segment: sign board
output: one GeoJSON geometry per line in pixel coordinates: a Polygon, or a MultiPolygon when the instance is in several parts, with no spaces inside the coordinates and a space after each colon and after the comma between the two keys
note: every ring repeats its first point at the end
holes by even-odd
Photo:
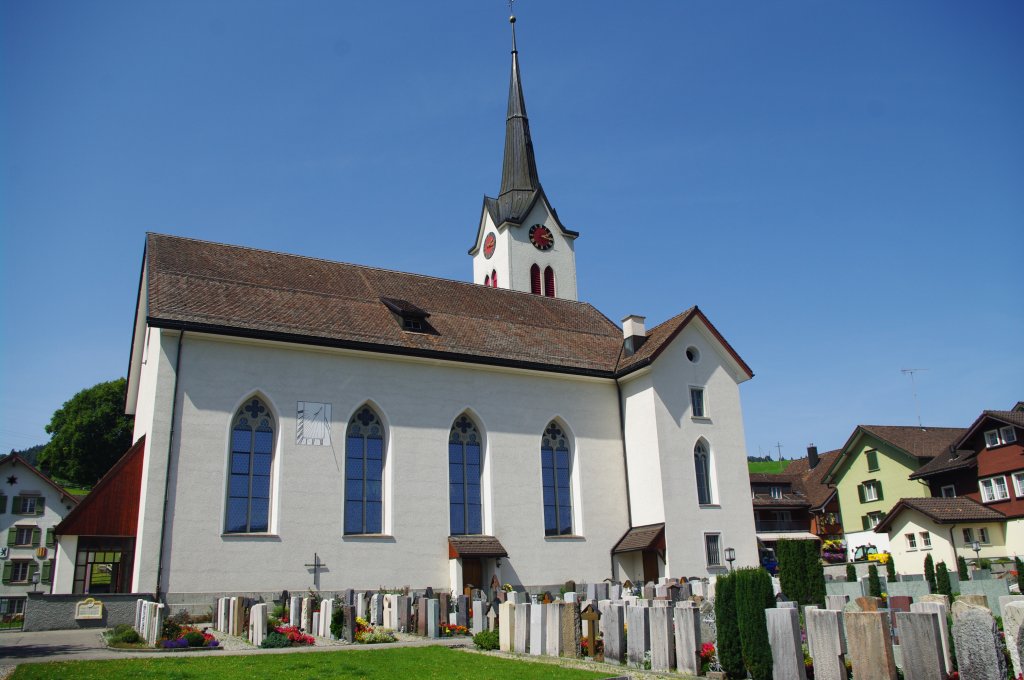
{"type": "Polygon", "coordinates": [[[75,620],[95,620],[102,619],[103,615],[103,603],[92,598],[88,598],[75,604],[75,620]]]}

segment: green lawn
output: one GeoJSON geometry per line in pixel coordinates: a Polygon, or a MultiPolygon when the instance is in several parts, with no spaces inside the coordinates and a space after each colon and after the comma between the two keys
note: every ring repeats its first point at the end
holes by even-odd
{"type": "Polygon", "coordinates": [[[218,656],[216,651],[199,658],[166,658],[21,664],[11,680],[48,679],[103,680],[136,678],[150,680],[196,680],[204,678],[251,680],[270,677],[304,680],[374,678],[400,678],[407,680],[423,678],[476,680],[486,679],[538,679],[607,678],[609,673],[566,669],[551,664],[523,662],[439,647],[402,648],[402,649],[232,656],[218,656]]]}
{"type": "Polygon", "coordinates": [[[790,464],[791,460],[784,460],[780,461],[760,462],[748,462],[748,471],[754,473],[779,473],[784,471],[786,467],[790,464]]]}

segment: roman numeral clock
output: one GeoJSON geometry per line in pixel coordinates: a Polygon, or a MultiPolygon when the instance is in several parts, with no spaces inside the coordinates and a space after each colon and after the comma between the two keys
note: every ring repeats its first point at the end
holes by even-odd
{"type": "Polygon", "coordinates": [[[312,446],[331,446],[331,404],[316,402],[298,402],[296,420],[296,444],[312,446]]]}

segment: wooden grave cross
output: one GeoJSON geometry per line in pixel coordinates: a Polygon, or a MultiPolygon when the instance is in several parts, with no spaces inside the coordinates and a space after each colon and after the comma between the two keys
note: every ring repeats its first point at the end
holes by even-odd
{"type": "Polygon", "coordinates": [[[598,657],[596,648],[597,642],[598,623],[601,617],[600,613],[593,605],[589,605],[581,612],[581,619],[588,622],[588,636],[587,655],[596,658],[598,657]]]}

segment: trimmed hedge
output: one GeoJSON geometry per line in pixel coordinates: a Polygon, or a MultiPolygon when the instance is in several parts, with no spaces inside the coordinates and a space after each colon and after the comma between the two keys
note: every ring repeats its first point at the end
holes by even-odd
{"type": "Polygon", "coordinates": [[[778,559],[780,585],[783,593],[789,598],[798,602],[801,606],[812,605],[824,606],[825,598],[825,584],[823,568],[820,556],[820,544],[813,540],[783,540],[777,542],[776,555],[778,559]]]}
{"type": "Polygon", "coordinates": [[[717,577],[715,589],[715,599],[714,604],[716,619],[718,650],[718,659],[723,669],[730,678],[746,678],[746,670],[744,666],[736,606],[736,571],[717,577]]]}
{"type": "Polygon", "coordinates": [[[776,607],[771,578],[767,571],[759,568],[748,568],[735,571],[736,611],[744,664],[753,680],[772,680],[773,657],[767,630],[765,609],[776,607]]]}
{"type": "Polygon", "coordinates": [[[857,577],[855,565],[849,562],[846,566],[846,578],[847,582],[857,582],[857,577]]]}
{"type": "Polygon", "coordinates": [[[958,575],[959,579],[964,581],[969,579],[969,575],[968,566],[964,557],[959,555],[957,558],[957,567],[958,575]]]}
{"type": "Polygon", "coordinates": [[[882,592],[877,567],[874,563],[869,565],[868,572],[869,579],[868,583],[869,587],[869,595],[876,597],[881,597],[882,592]]]}
{"type": "Polygon", "coordinates": [[[924,569],[925,579],[929,586],[929,592],[935,594],[937,590],[936,574],[933,559],[931,554],[928,554],[924,561],[924,569]]]}
{"type": "Polygon", "coordinates": [[[939,562],[936,566],[936,570],[937,592],[951,597],[952,593],[951,584],[947,568],[944,562],[939,562]]]}

